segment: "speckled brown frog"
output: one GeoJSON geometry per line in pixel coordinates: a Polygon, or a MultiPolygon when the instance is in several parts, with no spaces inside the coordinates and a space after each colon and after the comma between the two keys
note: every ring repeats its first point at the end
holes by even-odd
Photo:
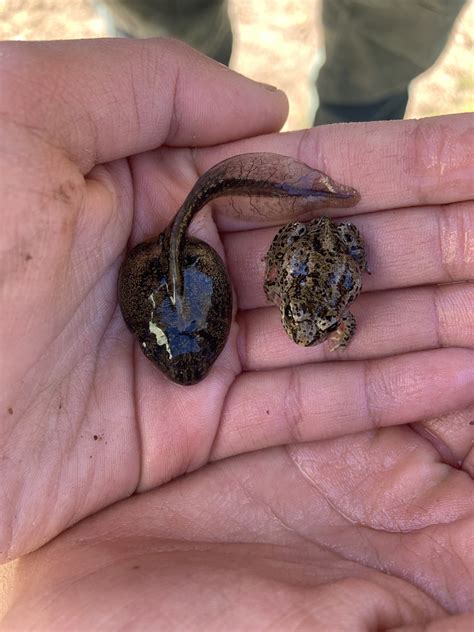
{"type": "MultiPolygon", "coordinates": [[[[137,245],[126,256],[120,272],[118,290],[120,307],[126,324],[135,335],[145,356],[169,378],[180,385],[195,384],[204,378],[225,346],[232,319],[232,289],[225,265],[214,249],[204,242],[188,236],[187,231],[194,216],[210,201],[223,196],[234,196],[230,211],[239,216],[276,222],[310,214],[323,207],[349,207],[359,202],[359,194],[352,188],[335,182],[328,176],[290,157],[267,153],[251,153],[234,156],[217,164],[200,177],[166,230],[156,238],[137,245]],[[238,198],[250,198],[245,211],[239,209],[238,198]],[[261,197],[271,198],[260,204],[261,197]]],[[[339,250],[334,250],[333,263],[327,265],[327,276],[318,294],[327,301],[330,274],[338,275],[337,261],[342,261],[342,238],[332,240],[339,250]]],[[[325,330],[337,328],[336,319],[345,318],[345,310],[334,300],[334,315],[324,314],[320,318],[332,318],[325,330]]],[[[275,299],[281,300],[283,286],[270,273],[267,289],[275,299]]],[[[365,264],[359,263],[351,278],[355,284],[351,291],[354,298],[360,285],[360,267],[365,264]]],[[[349,289],[343,300],[344,308],[349,302],[349,289]]],[[[281,256],[283,249],[274,247],[275,255],[281,256]]],[[[327,256],[332,247],[327,240],[327,256]]],[[[302,223],[298,230],[307,231],[302,223]]],[[[293,288],[293,306],[296,295],[293,288]]]]}
{"type": "Polygon", "coordinates": [[[310,346],[321,343],[330,337],[330,350],[346,346],[354,334],[356,322],[348,307],[360,293],[362,272],[367,270],[365,250],[360,234],[354,225],[347,223],[336,224],[326,216],[306,223],[294,222],[286,225],[276,235],[266,256],[266,267],[264,288],[268,300],[279,306],[283,327],[293,341],[301,346],[310,346]]]}

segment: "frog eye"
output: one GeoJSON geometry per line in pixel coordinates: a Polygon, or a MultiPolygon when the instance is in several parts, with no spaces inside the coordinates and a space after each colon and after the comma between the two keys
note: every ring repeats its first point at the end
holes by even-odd
{"type": "Polygon", "coordinates": [[[334,331],[338,328],[339,322],[337,319],[328,320],[326,319],[318,319],[317,324],[319,330],[325,333],[330,333],[334,331]]]}
{"type": "Polygon", "coordinates": [[[330,333],[336,330],[337,329],[339,324],[337,320],[335,321],[327,327],[326,332],[330,333]]]}

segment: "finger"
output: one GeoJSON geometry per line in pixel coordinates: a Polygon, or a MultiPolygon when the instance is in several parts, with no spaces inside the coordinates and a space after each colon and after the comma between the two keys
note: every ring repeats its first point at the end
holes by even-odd
{"type": "MultiPolygon", "coordinates": [[[[472,252],[474,241],[474,206],[468,202],[440,207],[426,207],[368,214],[350,219],[361,232],[368,254],[370,274],[363,277],[363,291],[369,291],[456,281],[472,280],[474,276],[474,259],[472,252]]],[[[265,229],[226,234],[224,238],[227,265],[237,294],[240,310],[268,306],[263,287],[265,264],[263,260],[275,234],[276,229],[265,229]]]]}
{"type": "Polygon", "coordinates": [[[210,145],[277,130],[282,126],[287,114],[287,100],[282,92],[248,79],[209,59],[184,44],[170,40],[101,39],[97,40],[40,43],[12,42],[3,43],[2,69],[9,83],[3,111],[7,111],[15,122],[35,130],[62,148],[87,172],[96,164],[144,151],[164,144],[180,146],[197,146],[210,145]]]}
{"type": "Polygon", "coordinates": [[[244,370],[266,370],[316,362],[344,360],[361,360],[444,347],[474,347],[474,324],[470,307],[474,304],[474,284],[454,284],[448,285],[370,293],[362,295],[350,308],[357,321],[357,332],[346,349],[330,352],[327,344],[305,347],[298,346],[288,336],[282,326],[278,309],[273,307],[241,311],[238,316],[239,330],[238,345],[240,358],[244,370]]]}
{"type": "Polygon", "coordinates": [[[409,423],[449,413],[454,410],[466,408],[474,403],[474,352],[460,349],[441,349],[361,362],[315,364],[271,371],[242,373],[234,383],[225,401],[222,419],[213,449],[213,458],[217,459],[240,453],[282,444],[306,442],[344,435],[380,427],[409,423]]]}
{"type": "Polygon", "coordinates": [[[450,516],[449,522],[472,516],[472,482],[461,472],[446,467],[441,456],[424,438],[419,436],[408,426],[383,428],[376,432],[359,433],[351,438],[350,443],[345,436],[335,440],[304,445],[288,446],[288,452],[291,460],[310,481],[317,475],[317,489],[329,502],[334,501],[343,517],[351,523],[371,526],[375,531],[392,533],[395,523],[399,532],[406,532],[446,522],[446,515],[450,516]],[[381,489],[386,490],[382,498],[380,494],[381,489]],[[317,466],[317,470],[311,469],[312,464],[317,466]]]}
{"type": "Polygon", "coordinates": [[[463,410],[460,410],[425,421],[411,424],[412,429],[416,431],[419,435],[431,443],[441,457],[443,462],[457,468],[465,471],[474,478],[474,404],[463,410]]]}
{"type": "MultiPolygon", "coordinates": [[[[356,188],[362,197],[353,213],[435,204],[443,204],[472,199],[474,195],[474,180],[472,176],[472,128],[474,124],[474,115],[467,113],[426,119],[322,126],[309,130],[243,140],[221,148],[203,151],[198,158],[201,172],[219,160],[235,154],[253,151],[267,151],[290,155],[326,173],[338,182],[356,188]]],[[[222,210],[221,227],[236,228],[243,223],[227,217],[232,214],[231,201],[225,199],[216,206],[222,210]]],[[[246,224],[257,226],[265,213],[254,214],[255,221],[246,224]]],[[[346,210],[333,208],[330,214],[334,216],[344,215],[346,210]]]]}
{"type": "MultiPolygon", "coordinates": [[[[429,588],[429,593],[445,608],[467,610],[472,602],[470,567],[458,563],[472,547],[472,481],[466,473],[447,466],[435,449],[405,425],[354,435],[336,440],[287,447],[286,456],[295,476],[289,480],[273,471],[265,476],[278,476],[278,490],[288,490],[288,500],[278,506],[280,515],[290,508],[298,489],[297,480],[302,481],[311,496],[305,504],[304,520],[297,515],[285,526],[291,530],[298,523],[301,527],[299,534],[308,539],[317,531],[319,543],[329,547],[337,547],[339,554],[349,553],[373,567],[383,568],[385,572],[410,580],[413,584],[429,588]],[[348,525],[356,525],[357,536],[348,533],[348,525]],[[437,554],[433,556],[433,537],[436,542],[437,554]],[[331,520],[326,519],[328,510],[332,516],[331,520]],[[446,590],[448,581],[452,589],[446,590]]],[[[245,472],[248,478],[254,473],[245,472]]]]}

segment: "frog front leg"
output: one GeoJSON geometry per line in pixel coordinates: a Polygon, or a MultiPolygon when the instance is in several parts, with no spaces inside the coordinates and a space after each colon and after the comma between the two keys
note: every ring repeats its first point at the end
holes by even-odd
{"type": "Polygon", "coordinates": [[[357,263],[362,271],[368,272],[368,268],[366,254],[362,236],[356,227],[348,221],[337,225],[337,231],[340,237],[346,246],[348,253],[357,263]]]}
{"type": "Polygon", "coordinates": [[[348,310],[346,310],[343,315],[337,329],[329,338],[329,350],[334,351],[339,348],[343,348],[347,346],[354,334],[356,329],[356,320],[352,313],[348,310]]]}
{"type": "Polygon", "coordinates": [[[275,236],[269,249],[263,260],[266,262],[264,289],[267,300],[274,303],[279,304],[281,298],[279,289],[280,287],[280,276],[282,272],[284,258],[288,249],[296,241],[306,235],[307,231],[307,224],[299,222],[291,222],[282,227],[275,236]]]}

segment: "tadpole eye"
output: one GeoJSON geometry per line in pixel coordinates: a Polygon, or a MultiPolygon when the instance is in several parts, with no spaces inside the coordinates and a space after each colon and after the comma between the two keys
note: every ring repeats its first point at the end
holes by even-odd
{"type": "Polygon", "coordinates": [[[197,261],[198,257],[194,255],[186,254],[184,258],[184,266],[186,267],[190,267],[194,265],[195,265],[196,261],[197,261]]]}
{"type": "Polygon", "coordinates": [[[292,310],[290,304],[287,304],[284,309],[284,314],[287,319],[292,319],[293,315],[292,310]]]}

